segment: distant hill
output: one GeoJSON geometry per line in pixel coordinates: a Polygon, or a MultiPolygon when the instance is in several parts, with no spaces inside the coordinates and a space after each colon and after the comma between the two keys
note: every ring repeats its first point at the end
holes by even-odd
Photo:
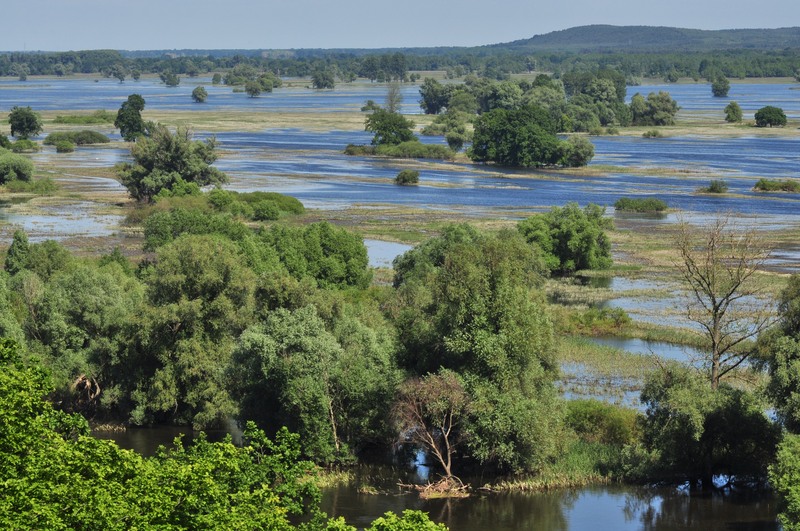
{"type": "Polygon", "coordinates": [[[788,48],[800,48],[800,27],[764,29],[702,30],[666,27],[595,25],[577,27],[536,36],[528,39],[493,45],[488,47],[506,49],[510,51],[548,51],[619,52],[644,52],[689,51],[704,52],[716,50],[748,49],[755,50],[780,50],[788,48]]]}

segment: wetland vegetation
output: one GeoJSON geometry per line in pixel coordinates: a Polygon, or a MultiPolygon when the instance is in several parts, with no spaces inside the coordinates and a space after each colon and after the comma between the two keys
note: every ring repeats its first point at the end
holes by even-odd
{"type": "MultiPolygon", "coordinates": [[[[540,72],[501,81],[478,77],[457,81],[423,71],[419,113],[410,121],[400,103],[359,110],[376,84],[350,80],[319,94],[303,87],[310,81],[287,79],[253,99],[208,82],[206,104],[176,111],[154,80],[139,80],[148,101],[118,91],[115,129],[112,110],[48,109],[35,118],[52,141],[38,154],[0,153],[8,248],[0,281],[0,333],[16,342],[2,343],[3,418],[19,419],[2,428],[3,475],[14,480],[0,514],[22,519],[28,502],[41,509],[41,525],[81,525],[91,518],[112,528],[151,525],[196,526],[224,515],[279,528],[299,523],[301,512],[308,528],[346,529],[343,521],[324,521],[311,475],[315,465],[351,469],[361,496],[399,514],[404,507],[382,501],[388,489],[355,465],[394,453],[398,463],[429,465],[429,495],[490,491],[523,492],[592,485],[664,482],[714,494],[754,491],[769,478],[788,505],[781,517],[788,529],[795,523],[797,402],[798,222],[793,194],[766,196],[752,191],[758,179],[789,179],[797,165],[796,109],[789,108],[789,125],[769,133],[725,122],[720,104],[713,115],[655,86],[628,99],[625,73],[600,70],[555,76],[540,72]],[[87,420],[131,426],[178,425],[208,430],[251,419],[243,446],[204,441],[145,458],[88,437],[87,420]],[[78,461],[104,463],[73,497],[71,516],[43,510],[65,500],[57,475],[89,473],[73,468],[78,461]],[[542,124],[522,141],[510,137],[490,149],[481,139],[517,112],[542,124]],[[371,267],[365,239],[414,244],[387,267],[371,267]],[[379,158],[341,154],[346,145],[370,142],[377,146],[415,144],[379,158]],[[91,126],[111,143],[88,142],[72,153],[56,154],[49,144],[89,136],[91,126]],[[183,512],[171,504],[178,487],[206,502],[183,512]],[[103,234],[70,232],[71,223],[97,225],[106,216],[112,228],[103,234]],[[744,145],[764,151],[740,165],[723,160],[744,145]],[[203,485],[171,481],[207,469],[219,479],[203,485]],[[485,147],[463,153],[445,135],[454,132],[485,147]],[[601,343],[607,339],[641,340],[638,353],[601,343]],[[695,194],[708,181],[728,183],[724,194],[695,194]],[[394,186],[401,173],[424,175],[418,186],[394,186]],[[408,143],[415,130],[433,125],[439,135],[408,143]],[[119,485],[122,498],[100,498],[104,481],[119,485]],[[596,126],[617,128],[620,135],[585,138],[596,126]],[[297,112],[291,98],[312,98],[319,106],[297,112]],[[640,135],[654,127],[670,138],[648,143],[640,135]],[[213,108],[213,99],[239,97],[233,109],[213,108]],[[261,109],[259,100],[287,101],[284,109],[261,109]],[[549,159],[513,158],[540,149],[549,159]],[[786,260],[771,263],[771,249],[785,251],[786,260]],[[170,507],[169,520],[158,520],[157,507],[170,507]],[[547,171],[501,168],[545,165],[547,171]],[[738,223],[718,224],[725,211],[738,223]],[[336,109],[339,94],[354,102],[336,109]]],[[[405,502],[456,528],[470,528],[458,517],[444,517],[447,504],[420,504],[405,502]]],[[[387,516],[386,528],[432,525],[421,512],[387,516]]],[[[528,498],[507,498],[517,524],[531,521],[528,498]]],[[[649,506],[646,491],[630,491],[628,500],[649,506]]],[[[187,83],[172,89],[191,104],[187,83]]],[[[746,110],[764,107],[736,96],[746,110]]],[[[338,507],[326,500],[322,507],[339,517],[338,507]]],[[[0,102],[15,96],[10,87],[0,92],[0,102]]],[[[759,518],[776,520],[774,505],[759,518]]]]}

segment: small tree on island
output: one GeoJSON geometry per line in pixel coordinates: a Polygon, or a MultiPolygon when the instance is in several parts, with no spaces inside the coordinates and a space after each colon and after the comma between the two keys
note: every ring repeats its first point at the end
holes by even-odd
{"type": "Polygon", "coordinates": [[[733,101],[724,108],[726,122],[733,123],[740,123],[743,119],[743,113],[741,108],[737,102],[733,101]]]}
{"type": "Polygon", "coordinates": [[[754,116],[757,127],[762,127],[785,126],[787,122],[787,118],[784,112],[781,108],[773,106],[765,106],[757,111],[754,116]]]}
{"type": "Polygon", "coordinates": [[[401,185],[413,185],[418,184],[419,180],[419,171],[413,170],[403,170],[398,173],[395,179],[395,183],[401,185]]]}
{"type": "Polygon", "coordinates": [[[723,75],[721,75],[712,82],[712,93],[714,97],[727,97],[730,87],[730,81],[723,75]]]}
{"type": "Polygon", "coordinates": [[[205,102],[208,96],[206,89],[202,86],[197,86],[192,92],[192,98],[195,102],[200,103],[205,102]]]}
{"type": "Polygon", "coordinates": [[[378,108],[365,119],[365,130],[374,133],[372,145],[395,144],[415,140],[416,138],[412,131],[415,124],[398,113],[390,112],[382,108],[378,108]]]}
{"type": "Polygon", "coordinates": [[[258,97],[262,91],[262,86],[259,82],[254,80],[250,80],[245,83],[245,92],[252,98],[258,97]]]}

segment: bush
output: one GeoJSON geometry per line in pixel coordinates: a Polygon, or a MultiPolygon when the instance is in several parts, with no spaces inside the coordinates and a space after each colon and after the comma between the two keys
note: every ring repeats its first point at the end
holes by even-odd
{"type": "Polygon", "coordinates": [[[66,140],[62,140],[55,143],[56,153],[69,153],[74,152],[75,148],[75,144],[66,140]]]}
{"type": "Polygon", "coordinates": [[[620,407],[593,399],[567,400],[565,420],[567,425],[582,439],[587,442],[607,444],[621,446],[636,442],[640,435],[638,415],[635,410],[620,407]]]}
{"type": "Polygon", "coordinates": [[[254,206],[253,211],[253,219],[257,221],[271,221],[279,219],[280,215],[280,211],[275,203],[271,201],[265,200],[266,201],[261,201],[254,206]]]}
{"type": "Polygon", "coordinates": [[[11,144],[11,150],[15,153],[34,153],[40,151],[40,146],[36,142],[26,139],[21,139],[16,141],[11,144]]]}
{"type": "Polygon", "coordinates": [[[453,157],[453,153],[449,148],[442,145],[427,144],[423,144],[418,141],[409,141],[398,144],[381,144],[375,147],[375,154],[389,157],[400,158],[431,159],[444,160],[448,160],[453,157]]]}
{"type": "Polygon", "coordinates": [[[23,156],[12,153],[4,153],[0,155],[0,185],[14,180],[29,181],[34,173],[34,165],[29,159],[23,156]]]}
{"type": "Polygon", "coordinates": [[[663,138],[664,135],[659,131],[654,129],[650,129],[652,130],[645,131],[642,136],[645,138],[663,138]]]}
{"type": "Polygon", "coordinates": [[[356,156],[368,156],[376,154],[376,150],[375,146],[368,145],[364,145],[348,144],[345,149],[344,152],[345,155],[356,156]]]}
{"type": "Polygon", "coordinates": [[[105,110],[98,110],[89,115],[68,115],[64,116],[58,115],[52,122],[58,124],[85,125],[104,124],[113,124],[115,120],[115,114],[105,110]]]}
{"type": "Polygon", "coordinates": [[[12,144],[5,135],[1,134],[0,135],[0,148],[5,149],[11,149],[12,145],[12,144]]]}
{"type": "Polygon", "coordinates": [[[594,147],[592,143],[584,137],[580,136],[570,136],[567,140],[560,143],[558,147],[561,155],[559,160],[559,164],[566,167],[580,167],[588,165],[594,154],[594,147]]]}
{"type": "Polygon", "coordinates": [[[58,142],[67,141],[77,145],[109,143],[110,139],[105,135],[95,131],[86,130],[82,131],[76,131],[56,132],[48,135],[43,142],[46,145],[56,145],[58,142]]]}
{"type": "Polygon", "coordinates": [[[624,197],[617,200],[614,205],[614,208],[619,211],[648,212],[662,212],[667,210],[667,204],[663,201],[659,199],[650,197],[646,198],[630,198],[624,197]]]}
{"type": "Polygon", "coordinates": [[[610,126],[606,128],[606,134],[609,135],[619,135],[620,133],[619,129],[613,126],[610,126]]]}
{"type": "Polygon", "coordinates": [[[395,183],[401,185],[409,185],[418,184],[419,180],[419,172],[415,170],[403,170],[399,172],[395,179],[395,183]]]}
{"type": "Polygon", "coordinates": [[[741,108],[737,102],[732,101],[724,108],[725,116],[725,120],[730,123],[740,123],[743,119],[743,113],[741,108]]]}
{"type": "Polygon", "coordinates": [[[305,211],[303,204],[297,199],[293,197],[274,192],[268,192],[256,191],[258,192],[242,193],[235,196],[238,200],[248,204],[254,205],[266,201],[272,202],[280,211],[292,214],[303,214],[305,211]]]}
{"type": "Polygon", "coordinates": [[[707,187],[701,188],[700,191],[705,193],[720,194],[728,192],[728,187],[727,183],[723,180],[712,180],[707,187]]]}
{"type": "Polygon", "coordinates": [[[763,178],[758,181],[754,187],[754,191],[771,192],[783,191],[787,192],[800,193],[800,181],[788,179],[782,180],[772,180],[763,178]]]}
{"type": "Polygon", "coordinates": [[[40,179],[35,179],[28,181],[14,180],[7,182],[5,186],[7,191],[11,193],[23,193],[41,195],[49,195],[54,193],[58,189],[54,181],[48,177],[45,177],[40,179]]]}

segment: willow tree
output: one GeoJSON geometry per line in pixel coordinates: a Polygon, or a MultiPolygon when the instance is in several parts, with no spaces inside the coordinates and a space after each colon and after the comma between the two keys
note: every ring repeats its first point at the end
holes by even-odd
{"type": "Polygon", "coordinates": [[[764,265],[770,254],[765,242],[753,229],[742,231],[726,216],[719,216],[703,231],[682,220],[675,244],[680,256],[677,266],[689,290],[690,300],[687,309],[687,317],[700,326],[707,343],[707,360],[712,389],[717,389],[721,378],[744,363],[750,355],[749,349],[741,349],[743,343],[754,338],[771,324],[774,318],[769,304],[758,297],[760,291],[754,277],[759,268],[764,265]]]}

